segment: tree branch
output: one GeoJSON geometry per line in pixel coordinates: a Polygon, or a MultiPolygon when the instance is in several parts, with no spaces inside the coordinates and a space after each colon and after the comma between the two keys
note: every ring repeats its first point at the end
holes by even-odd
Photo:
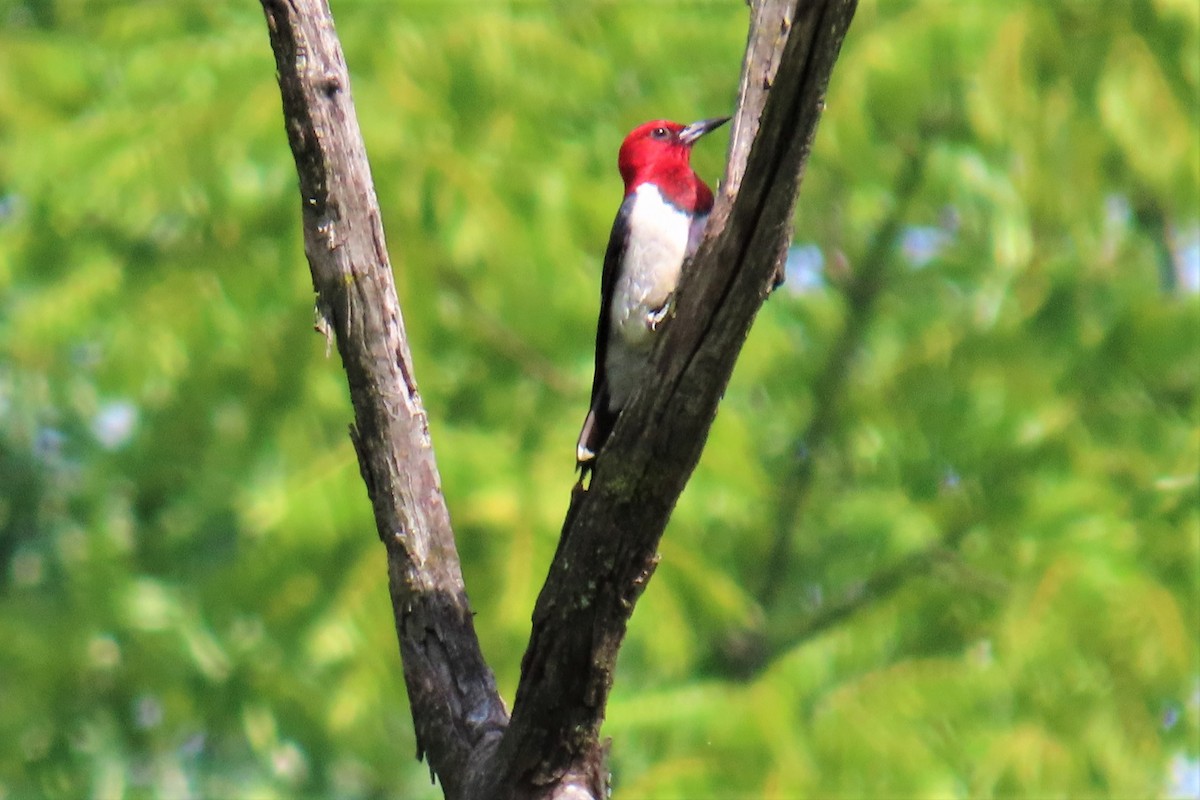
{"type": "Polygon", "coordinates": [[[559,548],[535,608],[530,643],[525,655],[511,722],[498,752],[498,781],[487,796],[565,797],[568,785],[580,796],[602,797],[606,780],[599,734],[620,642],[635,604],[657,565],[657,545],[676,501],[697,462],[737,356],[790,240],[792,206],[824,101],[825,88],[855,7],[854,0],[801,0],[795,3],[763,2],[758,7],[749,45],[730,161],[705,240],[676,292],[677,313],[655,353],[654,392],[641,392],[623,412],[597,464],[590,490],[574,493],[559,548]],[[783,52],[774,78],[763,65],[764,54],[783,52]]]}
{"type": "Polygon", "coordinates": [[[300,179],[306,251],[320,312],[334,332],[349,384],[355,419],[351,433],[381,539],[386,546],[390,592],[420,757],[427,755],[448,796],[459,797],[473,756],[502,730],[508,718],[478,645],[427,426],[426,414],[418,393],[369,168],[350,93],[348,71],[325,0],[262,0],[275,56],[287,130],[300,179]]]}
{"type": "Polygon", "coordinates": [[[970,570],[964,563],[958,548],[969,529],[965,524],[960,524],[945,533],[939,541],[925,548],[902,557],[895,563],[881,568],[814,613],[784,628],[771,638],[758,661],[742,664],[739,673],[744,680],[763,671],[781,653],[793,650],[802,643],[832,628],[846,619],[889,598],[918,578],[925,577],[940,566],[969,576],[971,580],[960,580],[964,593],[997,594],[1005,588],[1002,580],[970,570]]]}
{"type": "Polygon", "coordinates": [[[616,658],[634,604],[655,569],[657,545],[668,517],[699,456],[738,353],[786,251],[799,178],[814,136],[829,76],[855,8],[855,0],[764,0],[755,7],[729,164],[704,243],[677,291],[677,318],[667,328],[654,356],[655,391],[641,393],[624,412],[597,465],[590,491],[573,493],[558,552],[538,601],[510,725],[478,645],[404,332],[363,145],[350,98],[347,70],[325,0],[262,0],[275,53],[288,133],[300,177],[306,246],[320,313],[336,335],[356,411],[352,435],[381,538],[387,547],[392,602],[419,747],[451,798],[517,797],[602,798],[607,790],[607,772],[599,734],[616,658]]]}
{"type": "Polygon", "coordinates": [[[809,423],[793,444],[790,452],[798,454],[779,486],[774,537],[770,552],[764,563],[767,571],[757,598],[761,606],[767,609],[773,605],[785,578],[790,560],[791,544],[799,528],[808,500],[815,468],[815,459],[835,425],[845,383],[851,371],[854,358],[865,336],[878,296],[884,287],[902,224],[910,202],[921,182],[927,152],[923,147],[906,161],[892,193],[895,203],[891,212],[877,229],[863,257],[855,267],[849,284],[845,289],[846,316],[840,333],[813,388],[814,411],[809,423]]]}
{"type": "Polygon", "coordinates": [[[1005,588],[1002,580],[970,570],[957,549],[977,517],[968,498],[961,498],[949,504],[946,531],[938,541],[925,548],[902,557],[894,563],[880,568],[810,613],[774,626],[768,631],[744,628],[728,633],[702,669],[712,674],[749,681],[761,674],[780,656],[863,611],[892,597],[915,580],[926,576],[940,567],[968,577],[960,579],[964,593],[999,594],[1005,588]]]}

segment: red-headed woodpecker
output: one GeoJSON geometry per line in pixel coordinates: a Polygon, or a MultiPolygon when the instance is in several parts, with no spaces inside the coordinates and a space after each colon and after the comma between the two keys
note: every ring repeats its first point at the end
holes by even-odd
{"type": "Polygon", "coordinates": [[[648,358],[656,335],[668,315],[670,304],[684,262],[698,247],[714,199],[711,190],[689,165],[692,147],[697,140],[729,120],[725,117],[705,120],[687,126],[659,119],[640,125],[627,136],[619,151],[618,163],[626,194],[615,219],[604,259],[591,402],[577,445],[577,463],[584,476],[593,466],[594,459],[610,433],[621,410],[647,377],[648,358]]]}

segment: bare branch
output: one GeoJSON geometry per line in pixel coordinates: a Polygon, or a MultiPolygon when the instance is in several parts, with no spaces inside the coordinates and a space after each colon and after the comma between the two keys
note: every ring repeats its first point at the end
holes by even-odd
{"type": "Polygon", "coordinates": [[[355,407],[354,441],[386,551],[396,623],[419,744],[450,798],[515,797],[602,798],[607,791],[605,749],[598,739],[616,658],[634,604],[654,570],[658,539],[697,460],[740,347],[787,248],[794,198],[823,104],[825,87],[855,7],[855,0],[765,0],[757,5],[749,43],[730,162],[705,242],[677,292],[678,317],[667,330],[654,358],[659,382],[627,407],[597,465],[590,492],[574,492],[557,554],[539,600],[510,725],[478,647],[420,398],[417,392],[364,150],[350,98],[347,72],[325,0],[262,0],[275,52],[288,132],[300,176],[307,253],[321,312],[337,339],[355,407]]]}
{"type": "Polygon", "coordinates": [[[348,380],[356,419],[351,432],[381,538],[386,546],[392,604],[419,748],[451,797],[461,796],[461,786],[478,751],[498,735],[508,719],[492,678],[479,650],[421,400],[417,390],[369,168],[350,93],[348,72],[325,0],[262,0],[276,61],[288,135],[300,178],[306,250],[320,312],[334,332],[348,380]]]}
{"type": "Polygon", "coordinates": [[[562,797],[567,785],[586,796],[601,797],[606,779],[599,735],[617,654],[632,608],[656,567],[658,542],[679,494],[695,466],[738,353],[790,239],[792,206],[823,103],[825,88],[855,7],[854,0],[801,0],[795,3],[760,3],[744,70],[744,104],[738,111],[734,148],[706,239],[677,291],[677,314],[656,352],[654,391],[643,391],[624,412],[599,459],[590,490],[574,494],[558,550],[536,608],[511,722],[498,753],[500,772],[491,797],[562,797]],[[762,60],[783,49],[769,93],[754,91],[755,75],[770,75],[762,60]],[[785,20],[787,6],[793,7],[791,30],[762,20],[785,20]],[[743,174],[736,199],[729,187],[743,174]],[[744,131],[756,130],[752,148],[744,131]]]}

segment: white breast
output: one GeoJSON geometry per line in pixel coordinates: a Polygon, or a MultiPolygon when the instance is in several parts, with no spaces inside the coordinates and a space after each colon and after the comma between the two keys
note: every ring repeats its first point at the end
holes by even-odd
{"type": "Polygon", "coordinates": [[[691,217],[666,201],[653,184],[643,184],[635,190],[635,200],[629,219],[629,238],[617,281],[611,310],[613,329],[629,345],[649,344],[651,332],[645,321],[649,313],[662,307],[678,284],[680,270],[688,248],[691,229],[691,217]]]}
{"type": "Polygon", "coordinates": [[[647,321],[648,315],[662,308],[676,288],[684,259],[696,245],[706,218],[694,219],[665,200],[655,185],[643,184],[635,190],[634,204],[629,217],[629,238],[615,286],[610,313],[613,334],[609,340],[606,367],[610,404],[613,409],[621,408],[645,378],[646,360],[657,330],[652,330],[647,321]]]}

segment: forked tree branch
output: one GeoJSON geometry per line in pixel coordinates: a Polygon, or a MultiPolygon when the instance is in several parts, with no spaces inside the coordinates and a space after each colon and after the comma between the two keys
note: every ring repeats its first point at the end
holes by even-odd
{"type": "Polygon", "coordinates": [[[655,566],[657,545],[672,509],[696,463],[740,348],[774,278],[790,238],[792,207],[823,104],[825,88],[855,7],[855,0],[763,0],[755,4],[728,167],[706,238],[677,292],[675,320],[665,331],[654,358],[658,381],[626,408],[597,464],[590,491],[573,493],[559,548],[537,605],[510,724],[479,650],[423,410],[415,382],[366,157],[351,100],[346,66],[325,0],[263,0],[276,60],[288,134],[300,177],[307,254],[321,313],[336,336],[356,412],[352,436],[387,557],[393,605],[420,753],[442,781],[447,798],[602,798],[608,785],[600,731],[618,649],[632,611],[655,566]]]}

